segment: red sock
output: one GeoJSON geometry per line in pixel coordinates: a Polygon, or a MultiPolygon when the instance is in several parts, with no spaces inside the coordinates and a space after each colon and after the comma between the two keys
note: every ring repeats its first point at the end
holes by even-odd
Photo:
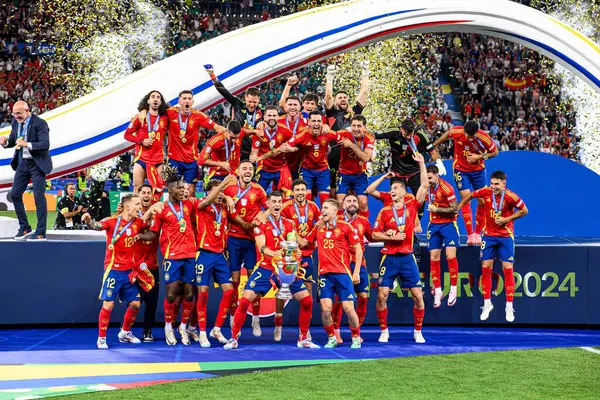
{"type": "Polygon", "coordinates": [[[359,210],[359,215],[366,217],[364,218],[369,218],[370,214],[370,212],[368,209],[363,211],[361,210],[359,210]]]}
{"type": "Polygon", "coordinates": [[[131,331],[131,329],[134,323],[136,318],[139,311],[139,308],[133,308],[129,306],[126,311],[123,321],[123,330],[126,331],[131,331]]]}
{"type": "Polygon", "coordinates": [[[424,316],[425,310],[423,309],[417,309],[415,306],[413,309],[414,322],[414,326],[415,330],[420,331],[421,331],[423,323],[424,316]]]}
{"type": "Polygon", "coordinates": [[[182,311],[181,324],[186,325],[187,325],[190,319],[191,314],[193,306],[193,299],[192,301],[188,301],[184,299],[183,302],[182,311]]]}
{"type": "Polygon", "coordinates": [[[196,327],[198,324],[197,302],[198,301],[192,301],[193,305],[191,312],[189,323],[189,326],[196,327]]]}
{"type": "Polygon", "coordinates": [[[503,270],[505,282],[504,283],[506,299],[507,302],[513,302],[514,296],[515,281],[513,268],[507,268],[503,270]]]}
{"type": "Polygon", "coordinates": [[[430,271],[432,283],[435,289],[440,288],[441,288],[441,282],[440,278],[441,270],[440,264],[441,264],[440,260],[430,260],[430,271]]]}
{"type": "Polygon", "coordinates": [[[491,299],[492,283],[492,268],[483,267],[482,270],[481,282],[482,288],[482,292],[484,300],[488,300],[491,299]]]}
{"type": "Polygon", "coordinates": [[[329,193],[325,192],[319,192],[318,194],[321,207],[323,206],[325,200],[326,200],[330,197],[329,193]]]}
{"type": "Polygon", "coordinates": [[[257,297],[253,303],[252,304],[252,314],[257,317],[260,316],[261,297],[258,297],[257,295],[257,297]]]}
{"type": "Polygon", "coordinates": [[[219,308],[215,322],[215,327],[222,327],[223,324],[227,317],[228,312],[229,312],[232,299],[234,292],[233,288],[229,290],[224,292],[223,293],[219,306],[219,308]]]}
{"type": "Polygon", "coordinates": [[[172,323],[174,318],[175,303],[169,303],[166,298],[163,303],[164,305],[164,309],[165,323],[172,323]]]}
{"type": "Polygon", "coordinates": [[[352,338],[359,337],[360,337],[360,326],[359,326],[355,328],[350,327],[351,333],[352,338]]]}
{"type": "Polygon", "coordinates": [[[480,234],[483,226],[485,222],[485,212],[484,207],[478,206],[476,212],[476,222],[475,233],[480,234]]]}
{"type": "Polygon", "coordinates": [[[307,338],[307,334],[309,329],[310,323],[312,316],[312,311],[313,301],[312,296],[306,296],[300,301],[299,324],[300,332],[301,336],[301,340],[305,340],[307,338]]]}
{"type": "Polygon", "coordinates": [[[451,259],[447,259],[448,264],[449,268],[450,282],[451,286],[457,286],[459,268],[458,267],[458,263],[457,258],[453,258],[451,259]]]}
{"type": "Polygon", "coordinates": [[[388,309],[386,308],[382,310],[376,310],[376,313],[379,324],[381,330],[384,330],[388,328],[387,325],[387,319],[388,309]]]}
{"type": "Polygon", "coordinates": [[[174,303],[173,316],[173,320],[176,321],[178,316],[179,316],[181,305],[183,301],[183,297],[181,296],[177,296],[174,303]]]}
{"type": "Polygon", "coordinates": [[[234,282],[233,285],[233,292],[231,300],[230,309],[230,315],[233,316],[235,315],[238,306],[239,296],[239,287],[240,283],[238,282],[234,282]]]}
{"type": "Polygon", "coordinates": [[[108,326],[110,321],[111,310],[108,310],[103,307],[102,307],[99,314],[99,335],[97,336],[105,338],[107,333],[108,326]]]}
{"type": "Polygon", "coordinates": [[[207,306],[208,292],[200,292],[198,293],[196,309],[197,307],[197,317],[199,325],[199,331],[206,331],[207,321],[207,306]]]}
{"type": "Polygon", "coordinates": [[[361,327],[363,323],[367,313],[367,310],[368,298],[364,297],[358,297],[356,312],[359,320],[359,324],[361,327]]]}
{"type": "Polygon", "coordinates": [[[335,330],[339,330],[340,328],[342,316],[342,306],[341,302],[336,302],[333,304],[332,313],[333,325],[335,330]]]}
{"type": "Polygon", "coordinates": [[[232,328],[232,338],[238,339],[237,338],[245,322],[246,318],[247,311],[251,304],[247,299],[242,297],[239,302],[239,305],[236,311],[234,318],[234,325],[232,328]]]}
{"type": "Polygon", "coordinates": [[[276,313],[274,317],[274,326],[279,327],[283,326],[282,325],[283,318],[283,314],[278,314],[276,313]]]}
{"type": "Polygon", "coordinates": [[[461,209],[464,222],[466,227],[467,233],[470,236],[473,232],[473,220],[471,206],[468,202],[461,209]]]}
{"type": "Polygon", "coordinates": [[[326,326],[324,326],[324,328],[326,332],[328,337],[332,337],[335,336],[335,332],[334,331],[335,329],[333,323],[332,325],[326,326]]]}

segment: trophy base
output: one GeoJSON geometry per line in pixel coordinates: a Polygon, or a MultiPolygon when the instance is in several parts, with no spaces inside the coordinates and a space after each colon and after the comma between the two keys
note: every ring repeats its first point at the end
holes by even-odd
{"type": "Polygon", "coordinates": [[[286,290],[280,289],[277,293],[275,297],[278,299],[285,300],[291,300],[293,297],[292,293],[288,290],[290,289],[286,290]]]}

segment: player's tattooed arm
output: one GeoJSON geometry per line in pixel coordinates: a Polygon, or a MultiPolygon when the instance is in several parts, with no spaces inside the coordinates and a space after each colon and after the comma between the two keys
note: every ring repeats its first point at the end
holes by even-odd
{"type": "Polygon", "coordinates": [[[102,225],[101,223],[94,220],[89,213],[85,213],[82,217],[82,221],[85,222],[89,229],[98,231],[102,231],[103,229],[102,225]]]}
{"type": "Polygon", "coordinates": [[[433,212],[445,214],[453,214],[457,208],[457,203],[458,202],[454,201],[449,204],[449,207],[437,207],[432,204],[429,204],[428,209],[431,212],[433,212]]]}

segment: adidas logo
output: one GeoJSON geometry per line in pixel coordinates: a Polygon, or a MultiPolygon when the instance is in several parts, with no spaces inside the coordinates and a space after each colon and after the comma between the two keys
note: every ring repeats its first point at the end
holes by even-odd
{"type": "Polygon", "coordinates": [[[448,244],[451,245],[455,245],[455,243],[456,242],[452,241],[448,244]]]}
{"type": "Polygon", "coordinates": [[[514,257],[510,256],[512,257],[509,257],[509,261],[514,261],[514,257]]]}
{"type": "Polygon", "coordinates": [[[348,297],[348,299],[354,299],[354,295],[350,294],[348,297]]]}

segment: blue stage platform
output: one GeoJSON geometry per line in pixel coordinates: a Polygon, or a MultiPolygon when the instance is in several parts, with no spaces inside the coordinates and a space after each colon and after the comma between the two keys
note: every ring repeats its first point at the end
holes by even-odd
{"type": "MultiPolygon", "coordinates": [[[[14,305],[0,309],[0,325],[7,326],[15,324],[96,324],[100,303],[97,298],[101,284],[104,241],[52,241],[37,243],[1,241],[0,248],[6,273],[0,283],[0,303],[14,305]]],[[[600,239],[572,237],[517,237],[515,269],[516,273],[515,306],[517,323],[538,324],[600,324],[600,307],[597,307],[595,288],[600,280],[600,239]]],[[[444,304],[440,309],[433,309],[431,296],[426,297],[426,309],[425,324],[480,324],[479,315],[482,299],[478,286],[480,276],[479,251],[478,247],[461,247],[458,252],[460,271],[457,304],[451,309],[444,304]]],[[[412,302],[407,293],[397,289],[389,298],[389,324],[412,324],[412,302]]],[[[380,246],[369,246],[366,251],[367,263],[371,278],[371,290],[366,324],[377,324],[374,311],[380,254],[380,246]]],[[[493,276],[497,295],[492,300],[497,306],[487,323],[505,323],[503,309],[504,298],[502,272],[498,265],[493,276]]],[[[285,325],[297,324],[297,303],[292,301],[287,305],[284,320],[285,325]]],[[[214,320],[221,291],[211,288],[208,321],[214,320]]],[[[428,252],[423,248],[420,270],[429,293],[429,265],[428,252]]],[[[263,299],[262,316],[270,316],[274,309],[274,299],[263,299]]],[[[116,305],[111,321],[120,321],[124,307],[116,305]]],[[[449,277],[446,271],[443,281],[444,290],[449,289],[449,277]]],[[[319,314],[315,311],[312,323],[319,324],[319,314]]],[[[265,318],[263,324],[269,326],[273,318],[265,318]]],[[[159,307],[158,321],[162,320],[162,307],[159,307]]],[[[447,271],[446,262],[442,261],[442,270],[447,271]]]]}

